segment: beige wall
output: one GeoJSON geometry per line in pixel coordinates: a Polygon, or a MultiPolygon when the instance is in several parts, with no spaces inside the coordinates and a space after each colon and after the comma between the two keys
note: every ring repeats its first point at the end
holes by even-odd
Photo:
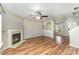
{"type": "Polygon", "coordinates": [[[78,26],[79,24],[79,16],[75,17],[72,17],[72,19],[75,23],[76,21],[78,26]]]}
{"type": "Polygon", "coordinates": [[[24,39],[31,38],[33,37],[42,36],[43,30],[42,26],[42,22],[41,21],[37,21],[24,19],[24,39]]]}
{"type": "Polygon", "coordinates": [[[3,47],[4,48],[6,48],[8,44],[8,36],[7,29],[10,28],[23,28],[23,18],[20,17],[8,11],[5,11],[5,14],[3,14],[2,21],[2,32],[3,30],[2,35],[3,47]]]}
{"type": "Polygon", "coordinates": [[[2,24],[3,22],[3,29],[5,30],[7,28],[23,28],[23,18],[20,17],[15,14],[12,13],[8,11],[6,11],[5,14],[4,13],[2,18],[3,18],[2,22],[3,20],[2,24]]]}

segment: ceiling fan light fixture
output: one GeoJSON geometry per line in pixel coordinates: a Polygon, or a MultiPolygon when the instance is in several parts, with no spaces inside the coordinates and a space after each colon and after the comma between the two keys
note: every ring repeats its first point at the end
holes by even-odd
{"type": "Polygon", "coordinates": [[[36,19],[40,19],[42,17],[38,16],[37,15],[36,19]]]}

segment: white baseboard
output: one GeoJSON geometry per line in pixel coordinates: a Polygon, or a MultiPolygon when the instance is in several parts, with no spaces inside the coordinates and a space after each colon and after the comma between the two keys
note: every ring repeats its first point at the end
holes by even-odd
{"type": "Polygon", "coordinates": [[[75,46],[77,45],[70,44],[71,47],[79,48],[79,46],[75,46]]]}
{"type": "Polygon", "coordinates": [[[6,47],[2,49],[2,51],[7,49],[8,48],[10,47],[6,47]]]}
{"type": "Polygon", "coordinates": [[[9,47],[5,47],[5,48],[0,49],[0,56],[2,54],[4,50],[8,48],[9,47]]]}

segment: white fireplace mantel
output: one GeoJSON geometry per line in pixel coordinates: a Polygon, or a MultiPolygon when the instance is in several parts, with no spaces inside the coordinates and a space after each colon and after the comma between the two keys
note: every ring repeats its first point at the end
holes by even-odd
{"type": "Polygon", "coordinates": [[[21,42],[23,39],[23,29],[17,28],[10,28],[12,29],[8,29],[8,47],[11,48],[13,47],[12,42],[12,35],[14,34],[21,33],[21,42]]]}

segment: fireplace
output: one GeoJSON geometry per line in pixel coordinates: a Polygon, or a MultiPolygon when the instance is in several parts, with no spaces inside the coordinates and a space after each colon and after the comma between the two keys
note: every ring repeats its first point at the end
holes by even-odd
{"type": "Polygon", "coordinates": [[[20,45],[20,44],[24,42],[23,37],[23,29],[17,28],[12,28],[8,29],[8,48],[15,48],[20,45]]]}
{"type": "Polygon", "coordinates": [[[12,45],[15,44],[21,40],[21,33],[16,33],[18,34],[13,34],[12,37],[12,45]]]}

